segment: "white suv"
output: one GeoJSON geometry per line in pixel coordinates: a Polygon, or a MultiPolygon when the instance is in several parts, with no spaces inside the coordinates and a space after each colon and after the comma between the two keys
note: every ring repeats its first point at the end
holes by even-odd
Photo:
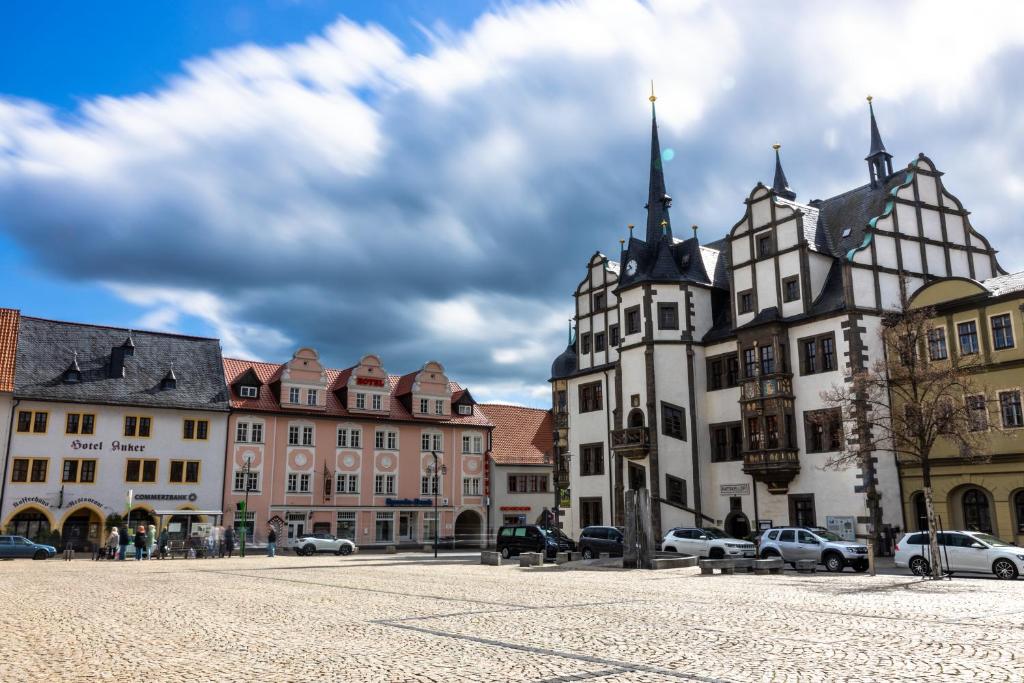
{"type": "MultiPolygon", "coordinates": [[[[952,531],[937,533],[941,564],[948,572],[991,573],[1000,579],[1016,579],[1024,570],[1024,548],[1018,547],[985,533],[968,531],[952,531]]],[[[894,562],[897,567],[907,567],[916,575],[930,575],[928,532],[917,532],[904,535],[897,543],[894,562]]]]}
{"type": "Polygon", "coordinates": [[[329,534],[317,533],[302,536],[294,540],[293,545],[294,550],[297,555],[310,555],[329,552],[338,555],[347,555],[355,551],[355,545],[351,540],[338,538],[329,534]]]}
{"type": "Polygon", "coordinates": [[[754,558],[756,554],[756,549],[753,543],[733,538],[720,529],[708,527],[709,528],[675,528],[670,530],[663,539],[661,546],[662,552],[673,552],[700,557],[707,557],[715,559],[743,557],[754,558]]]}

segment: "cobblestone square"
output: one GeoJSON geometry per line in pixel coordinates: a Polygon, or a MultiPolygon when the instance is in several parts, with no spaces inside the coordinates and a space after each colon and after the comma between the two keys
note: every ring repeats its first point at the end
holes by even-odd
{"type": "Polygon", "coordinates": [[[0,681],[690,681],[859,681],[1024,680],[1024,583],[976,579],[927,584],[908,576],[812,575],[700,577],[693,568],[654,572],[480,566],[476,557],[402,554],[141,562],[0,562],[0,681]]]}

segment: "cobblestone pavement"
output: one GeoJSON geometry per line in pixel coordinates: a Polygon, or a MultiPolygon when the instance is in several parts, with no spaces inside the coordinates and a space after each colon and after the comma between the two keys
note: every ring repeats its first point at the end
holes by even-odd
{"type": "Polygon", "coordinates": [[[466,557],[433,558],[411,554],[124,562],[0,562],[0,681],[543,681],[548,683],[578,681],[1024,681],[1024,582],[964,581],[925,583],[908,576],[810,575],[700,577],[694,569],[645,572],[480,566],[466,557]]]}

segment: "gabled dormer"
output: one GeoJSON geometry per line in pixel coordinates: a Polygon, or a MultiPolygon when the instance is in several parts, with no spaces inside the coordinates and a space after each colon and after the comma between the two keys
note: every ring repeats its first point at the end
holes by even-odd
{"type": "Polygon", "coordinates": [[[237,379],[232,383],[231,388],[235,397],[242,399],[259,399],[263,390],[262,382],[253,368],[249,367],[246,371],[239,375],[237,379]]]}
{"type": "Polygon", "coordinates": [[[320,362],[316,349],[305,347],[297,350],[290,361],[284,365],[278,381],[279,397],[281,408],[287,408],[318,411],[326,410],[328,382],[328,373],[320,362]]]}
{"type": "Polygon", "coordinates": [[[359,364],[346,371],[347,376],[342,387],[338,391],[338,396],[349,412],[379,415],[390,415],[390,386],[387,373],[379,356],[372,354],[368,354],[361,358],[359,364]]]}
{"type": "Polygon", "coordinates": [[[436,361],[427,361],[421,370],[402,376],[396,387],[396,396],[415,418],[444,419],[451,416],[451,392],[448,378],[442,365],[436,361]]]}
{"type": "Polygon", "coordinates": [[[462,389],[453,393],[451,399],[451,411],[453,416],[468,417],[474,415],[477,403],[470,393],[468,389],[462,389]]]}

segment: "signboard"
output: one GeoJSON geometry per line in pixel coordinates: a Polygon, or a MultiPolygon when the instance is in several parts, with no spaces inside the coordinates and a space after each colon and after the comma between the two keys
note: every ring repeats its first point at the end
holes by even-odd
{"type": "MultiPolygon", "coordinates": [[[[433,505],[432,499],[428,498],[423,498],[411,499],[407,498],[403,499],[391,498],[387,498],[385,502],[387,506],[398,506],[429,507],[433,505]]],[[[445,505],[447,505],[447,499],[445,499],[445,505]]]]}
{"type": "Polygon", "coordinates": [[[500,509],[502,511],[520,511],[527,512],[531,510],[530,506],[501,506],[500,509]]]}
{"type": "Polygon", "coordinates": [[[356,384],[361,386],[365,386],[384,387],[384,380],[380,378],[356,377],[356,384]]]}
{"type": "Polygon", "coordinates": [[[758,531],[766,531],[774,526],[773,520],[766,520],[762,519],[758,521],[758,531]]]}
{"type": "Polygon", "coordinates": [[[571,508],[571,499],[570,490],[567,486],[563,488],[560,488],[559,493],[560,494],[559,507],[564,508],[571,508]]]}
{"type": "Polygon", "coordinates": [[[169,533],[181,533],[181,522],[170,522],[167,527],[169,533]]]}
{"type": "MultiPolygon", "coordinates": [[[[113,440],[110,445],[110,450],[117,452],[122,452],[141,453],[145,452],[146,444],[125,443],[117,440],[113,440]]],[[[72,450],[97,450],[102,451],[104,448],[103,441],[84,441],[75,439],[70,445],[72,450]]]]}
{"type": "Polygon", "coordinates": [[[140,501],[145,500],[158,501],[184,501],[195,502],[197,499],[197,493],[179,494],[155,493],[139,493],[134,495],[134,499],[140,501]]]}
{"type": "Polygon", "coordinates": [[[743,496],[750,495],[750,485],[748,481],[747,483],[729,484],[720,484],[720,495],[724,497],[743,496]]]}
{"type": "Polygon", "coordinates": [[[830,531],[840,536],[843,540],[850,541],[856,541],[856,520],[854,516],[826,516],[826,528],[830,531]]]}
{"type": "Polygon", "coordinates": [[[191,530],[192,536],[198,536],[202,538],[207,538],[211,532],[212,525],[208,523],[192,523],[191,530]]]}

